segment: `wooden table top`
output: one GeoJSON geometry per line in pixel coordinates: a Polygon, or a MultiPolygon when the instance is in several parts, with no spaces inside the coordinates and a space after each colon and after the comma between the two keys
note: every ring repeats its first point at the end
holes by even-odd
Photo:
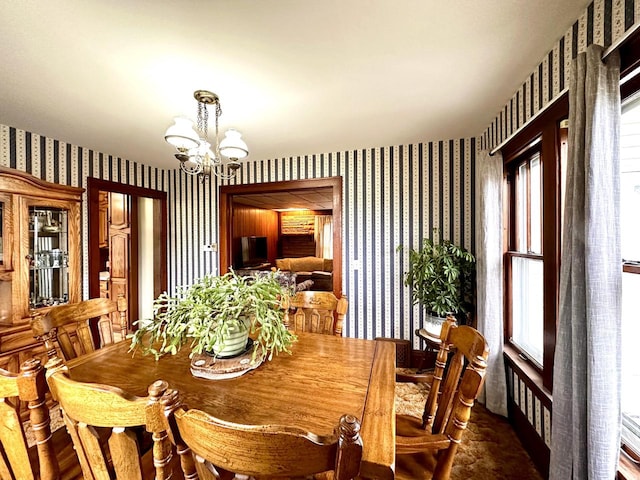
{"type": "Polygon", "coordinates": [[[233,379],[213,380],[194,377],[190,372],[189,348],[185,348],[175,356],[167,355],[156,362],[153,356],[128,353],[129,341],[119,342],[68,362],[71,377],[78,381],[102,383],[119,387],[134,395],[147,396],[147,386],[159,379],[167,381],[171,388],[178,390],[182,399],[187,406],[200,409],[225,420],[242,424],[271,424],[294,425],[320,435],[330,435],[342,414],[351,413],[362,421],[361,435],[364,447],[361,474],[364,478],[392,478],[395,452],[395,414],[394,399],[395,377],[395,347],[393,343],[305,333],[298,333],[299,340],[291,347],[292,355],[281,354],[243,375],[233,379]]]}

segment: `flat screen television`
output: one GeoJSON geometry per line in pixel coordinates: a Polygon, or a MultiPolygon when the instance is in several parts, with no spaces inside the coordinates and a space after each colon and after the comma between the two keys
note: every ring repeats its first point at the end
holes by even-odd
{"type": "Polygon", "coordinates": [[[241,252],[242,268],[249,268],[268,262],[267,247],[267,237],[247,236],[241,238],[241,252]]]}

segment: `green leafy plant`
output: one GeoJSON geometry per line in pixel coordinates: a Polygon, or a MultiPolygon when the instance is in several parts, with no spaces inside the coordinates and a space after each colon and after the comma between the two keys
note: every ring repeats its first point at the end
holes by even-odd
{"type": "Polygon", "coordinates": [[[222,276],[207,275],[190,286],[179,289],[177,296],[173,297],[164,292],[154,302],[154,319],[134,322],[139,327],[131,337],[130,352],[139,349],[158,358],[166,353],[175,354],[187,343],[192,348],[191,356],[196,353],[211,352],[215,345],[224,344],[226,336],[232,331],[247,329],[254,339],[253,362],[258,355],[271,360],[273,353],[290,352],[290,347],[297,337],[285,327],[282,303],[290,293],[286,287],[281,285],[277,272],[268,272],[255,276],[241,276],[232,271],[222,276]]]}
{"type": "MultiPolygon", "coordinates": [[[[448,240],[437,241],[430,238],[424,238],[419,249],[408,249],[409,255],[409,269],[404,275],[404,284],[411,288],[413,304],[421,304],[429,313],[444,318],[448,313],[463,314],[469,311],[473,305],[474,289],[475,259],[473,255],[464,248],[456,245],[448,240]]],[[[396,250],[400,251],[405,248],[401,245],[396,250]]],[[[437,238],[437,230],[434,230],[434,238],[437,238]]]]}

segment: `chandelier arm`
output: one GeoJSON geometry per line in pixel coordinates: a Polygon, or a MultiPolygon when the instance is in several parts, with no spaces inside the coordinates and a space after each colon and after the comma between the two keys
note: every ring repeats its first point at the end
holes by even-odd
{"type": "Polygon", "coordinates": [[[235,178],[237,170],[231,170],[231,173],[225,173],[225,166],[222,162],[218,162],[212,165],[212,170],[215,175],[220,179],[227,180],[235,178]]]}
{"type": "Polygon", "coordinates": [[[202,165],[199,163],[195,163],[191,166],[187,165],[187,162],[181,162],[180,165],[180,169],[185,173],[189,175],[196,175],[200,173],[202,169],[202,165]]]}

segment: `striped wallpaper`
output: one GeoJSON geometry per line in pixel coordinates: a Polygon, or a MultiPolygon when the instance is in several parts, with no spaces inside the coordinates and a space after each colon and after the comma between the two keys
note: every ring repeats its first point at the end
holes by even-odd
{"type": "Polygon", "coordinates": [[[551,412],[527,385],[525,381],[519,377],[515,370],[507,365],[506,370],[508,395],[512,400],[515,407],[520,409],[521,413],[526,417],[528,421],[534,428],[539,437],[544,441],[546,447],[551,448],[551,412]]]}
{"type": "MultiPolygon", "coordinates": [[[[412,339],[415,349],[420,347],[418,340],[413,338],[414,329],[421,324],[422,309],[411,305],[409,290],[402,285],[402,275],[407,267],[407,256],[395,252],[398,245],[415,246],[436,227],[447,237],[473,251],[474,245],[474,166],[476,155],[476,139],[460,139],[407,145],[244,162],[238,177],[224,184],[242,184],[341,176],[343,180],[343,292],[350,301],[344,335],[363,338],[382,336],[412,339]]],[[[182,285],[209,272],[218,273],[217,254],[203,251],[202,245],[218,241],[218,217],[216,193],[221,182],[215,177],[203,184],[177,170],[169,172],[169,221],[177,227],[170,232],[170,286],[182,285]]]]}
{"type": "Polygon", "coordinates": [[[640,22],[640,0],[594,0],[583,13],[567,31],[564,36],[557,40],[553,47],[515,93],[479,138],[479,149],[492,149],[515,134],[527,121],[552,101],[568,87],[571,61],[593,43],[608,47],[619,41],[640,22]]]}
{"type": "MultiPolygon", "coordinates": [[[[286,158],[245,162],[237,177],[227,183],[254,183],[338,176],[343,177],[343,292],[351,300],[345,334],[363,338],[382,336],[412,339],[415,348],[421,347],[412,334],[421,323],[422,309],[411,305],[409,290],[402,283],[402,275],[407,267],[407,256],[396,252],[398,245],[415,246],[436,227],[447,238],[474,251],[474,164],[476,156],[476,139],[459,139],[286,158]]],[[[168,192],[169,213],[168,264],[169,290],[208,273],[219,273],[217,253],[203,251],[203,245],[218,243],[218,178],[214,177],[204,183],[177,170],[167,171],[146,166],[7,126],[0,126],[0,164],[31,173],[48,181],[84,187],[89,176],[168,192]]],[[[83,201],[82,225],[83,271],[83,299],[88,297],[87,258],[88,214],[85,194],[83,201]]]]}
{"type": "MultiPolygon", "coordinates": [[[[97,152],[60,141],[0,124],[0,165],[27,172],[46,181],[72,186],[87,187],[87,176],[151,189],[166,191],[167,171],[143,165],[120,158],[97,152]]],[[[85,191],[82,200],[81,229],[82,243],[82,273],[83,285],[82,298],[88,298],[88,214],[87,195],[85,191]]]]}

